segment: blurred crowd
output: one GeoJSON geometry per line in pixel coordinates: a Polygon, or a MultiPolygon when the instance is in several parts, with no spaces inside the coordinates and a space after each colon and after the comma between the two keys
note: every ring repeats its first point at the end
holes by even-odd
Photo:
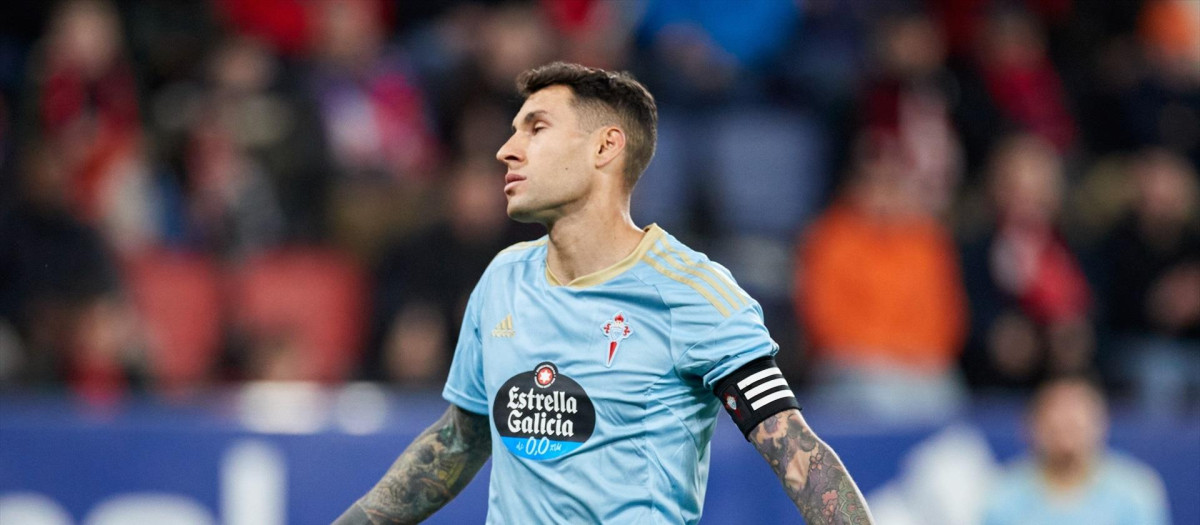
{"type": "Polygon", "coordinates": [[[173,397],[245,380],[386,381],[399,386],[429,387],[445,377],[467,296],[494,253],[543,232],[505,218],[502,171],[494,156],[520,103],[512,84],[519,71],[557,59],[634,72],[659,100],[658,153],[634,194],[634,221],[656,223],[725,264],[760,302],[794,384],[887,417],[937,417],[959,409],[974,392],[1026,391],[1046,377],[1080,373],[1100,378],[1109,391],[1168,415],[1200,406],[1200,2],[1181,0],[1098,2],[1075,0],[747,0],[725,3],[680,0],[404,1],[338,0],[68,1],[6,3],[0,15],[0,387],[66,389],[101,402],[142,390],[173,397]]]}

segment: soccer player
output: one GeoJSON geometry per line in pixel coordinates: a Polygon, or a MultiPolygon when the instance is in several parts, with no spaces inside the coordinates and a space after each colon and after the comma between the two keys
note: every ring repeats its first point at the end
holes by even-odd
{"type": "Polygon", "coordinates": [[[451,405],[442,417],[411,443],[377,484],[338,519],[337,524],[418,522],[432,514],[462,490],[489,457],[493,458],[487,523],[695,523],[700,519],[716,416],[722,406],[773,469],[809,524],[873,523],[864,499],[837,456],[807,425],[791,390],[772,359],[778,348],[764,327],[760,306],[738,286],[726,270],[654,225],[639,229],[630,217],[630,194],[655,151],[657,111],[653,96],[630,75],[555,62],[520,74],[516,82],[526,101],[513,122],[513,133],[496,156],[506,167],[507,214],[517,221],[543,223],[549,235],[501,250],[484,273],[469,300],[444,395],[451,405]]]}

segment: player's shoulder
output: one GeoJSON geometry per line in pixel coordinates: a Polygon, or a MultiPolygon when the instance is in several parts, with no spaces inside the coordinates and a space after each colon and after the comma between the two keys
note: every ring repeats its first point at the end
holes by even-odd
{"type": "Polygon", "coordinates": [[[495,279],[514,278],[518,274],[528,271],[532,264],[542,264],[545,259],[546,247],[548,240],[547,235],[534,240],[515,243],[497,252],[481,276],[481,283],[495,279]]]}
{"type": "Polygon", "coordinates": [[[756,303],[739,285],[727,269],[709,258],[706,254],[691,248],[657,226],[652,224],[649,232],[658,236],[642,258],[643,266],[639,274],[642,279],[658,289],[664,303],[673,308],[691,307],[700,312],[707,312],[726,317],[756,303]]]}
{"type": "Polygon", "coordinates": [[[534,240],[518,242],[507,247],[499,251],[490,263],[490,267],[493,267],[516,263],[539,261],[544,260],[548,236],[544,236],[534,240]]]}

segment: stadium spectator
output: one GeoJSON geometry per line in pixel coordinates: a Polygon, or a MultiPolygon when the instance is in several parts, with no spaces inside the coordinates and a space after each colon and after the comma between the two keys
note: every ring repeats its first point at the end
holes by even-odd
{"type": "Polygon", "coordinates": [[[639,24],[637,38],[645,53],[648,81],[662,89],[662,100],[677,104],[700,106],[727,101],[760,99],[766,94],[765,83],[773,64],[777,62],[800,21],[798,4],[768,0],[757,0],[735,4],[717,4],[705,6],[682,0],[654,0],[647,3],[639,24]]]}
{"type": "MultiPolygon", "coordinates": [[[[437,127],[449,151],[448,158],[462,159],[490,153],[507,135],[509,127],[495,124],[494,113],[505,114],[517,110],[510,83],[511,74],[552,59],[564,44],[550,24],[556,18],[555,9],[570,10],[574,2],[530,3],[506,3],[488,8],[470,2],[443,6],[445,13],[421,27],[414,28],[403,37],[407,57],[417,73],[415,80],[421,83],[437,127]],[[477,124],[499,128],[497,136],[490,132],[487,144],[463,143],[477,124]]],[[[618,44],[629,40],[619,33],[604,34],[611,43],[618,44]]],[[[602,13],[610,3],[603,2],[595,10],[602,13]]]]}
{"type": "Polygon", "coordinates": [[[1137,191],[1132,210],[1110,235],[1104,247],[1102,259],[1108,266],[1103,300],[1106,307],[1106,324],[1115,337],[1107,369],[1119,380],[1132,381],[1146,409],[1157,413],[1173,413],[1187,404],[1189,388],[1200,395],[1200,230],[1197,213],[1199,208],[1196,170],[1183,158],[1166,150],[1152,149],[1141,153],[1134,162],[1131,175],[1137,191]]]}
{"type": "Polygon", "coordinates": [[[28,385],[66,384],[88,401],[109,402],[124,393],[138,374],[139,363],[131,313],[121,293],[120,284],[112,252],[95,229],[81,222],[71,211],[70,174],[63,159],[45,144],[34,143],[24,152],[16,206],[0,217],[0,292],[0,317],[12,325],[23,340],[23,355],[17,355],[16,380],[28,385]]]}
{"type": "Polygon", "coordinates": [[[965,392],[955,367],[965,333],[964,296],[952,235],[932,215],[922,182],[914,174],[912,162],[893,135],[865,135],[857,148],[852,177],[843,195],[812,226],[799,252],[795,296],[822,375],[818,382],[829,398],[893,418],[946,416],[963,403],[965,392]]]}
{"type": "Polygon", "coordinates": [[[871,42],[862,36],[868,33],[865,28],[870,27],[869,5],[826,1],[810,1],[801,3],[801,27],[792,35],[780,64],[776,66],[780,83],[772,88],[784,91],[775,95],[784,95],[791,101],[808,107],[820,114],[824,123],[839,132],[848,134],[850,130],[843,130],[839,125],[853,124],[853,120],[844,117],[852,111],[865,74],[870,66],[864,58],[871,42]]]}
{"type": "MultiPolygon", "coordinates": [[[[243,255],[290,240],[318,240],[325,231],[325,207],[329,194],[329,166],[318,118],[302,99],[283,88],[279,62],[263,46],[252,40],[235,37],[220,43],[210,57],[204,91],[197,93],[193,86],[180,86],[179,92],[193,93],[175,102],[189,108],[208,108],[204,111],[188,111],[178,118],[184,126],[181,153],[184,179],[185,217],[190,242],[220,254],[243,255]]],[[[158,102],[171,103],[166,97],[158,102]]]]}
{"type": "Polygon", "coordinates": [[[1060,159],[1052,144],[1034,135],[1017,135],[997,145],[991,160],[988,190],[993,205],[984,231],[969,232],[963,247],[963,266],[971,313],[971,334],[964,360],[969,379],[980,386],[1029,386],[1045,373],[1081,372],[1092,366],[1094,346],[1091,312],[1091,291],[1075,254],[1061,235],[1058,222],[1065,183],[1060,159]]]}
{"type": "Polygon", "coordinates": [[[33,132],[48,144],[65,162],[63,167],[70,176],[70,209],[79,219],[100,229],[118,250],[134,248],[144,243],[151,234],[147,229],[151,211],[145,205],[145,189],[148,176],[142,157],[143,142],[136,81],[125,47],[117,11],[110,3],[99,0],[73,0],[59,5],[50,21],[37,58],[32,62],[36,113],[33,132]]]}
{"type": "Polygon", "coordinates": [[[979,71],[991,100],[1007,123],[1036,135],[1050,143],[1061,153],[1066,152],[1073,144],[1076,131],[1074,122],[1066,105],[1061,81],[1047,55],[1044,38],[1032,16],[1018,11],[1003,11],[991,17],[985,31],[979,63],[979,71]]]}
{"type": "Polygon", "coordinates": [[[1075,525],[1114,523],[1137,525],[1166,525],[1169,521],[1163,485],[1157,474],[1148,467],[1105,446],[1108,422],[1103,394],[1088,381],[1076,377],[1051,381],[1039,389],[1031,404],[1028,417],[1030,450],[1028,456],[1015,462],[997,482],[984,512],[982,523],[986,525],[1044,524],[1075,525]]]}
{"type": "Polygon", "coordinates": [[[531,3],[509,3],[489,10],[482,19],[472,53],[475,66],[479,71],[483,85],[476,89],[492,96],[512,97],[510,79],[522,70],[558,54],[561,43],[551,26],[546,11],[531,3]]]}
{"type": "Polygon", "coordinates": [[[330,211],[334,240],[367,261],[376,256],[384,238],[398,231],[410,233],[422,225],[426,210],[422,205],[442,157],[442,148],[429,117],[426,96],[403,49],[388,45],[387,4],[377,1],[347,2],[325,1],[312,4],[314,15],[313,49],[307,85],[319,111],[333,164],[334,186],[330,211]]]}
{"type": "Polygon", "coordinates": [[[213,56],[211,68],[211,91],[199,104],[211,109],[195,116],[184,155],[188,176],[188,220],[200,244],[218,252],[245,252],[281,241],[283,227],[282,214],[277,197],[262,166],[247,152],[250,140],[268,141],[277,139],[280,115],[273,115],[268,108],[281,109],[278,105],[254,104],[263,100],[257,96],[269,80],[271,58],[249,41],[224,44],[213,56]]]}
{"type": "Polygon", "coordinates": [[[625,65],[632,43],[628,37],[632,29],[636,14],[620,5],[600,0],[579,0],[563,2],[542,2],[541,5],[551,24],[558,32],[563,43],[562,58],[572,61],[593,64],[597,67],[613,67],[625,65]],[[627,36],[624,38],[613,38],[616,36],[627,36]]]}
{"type": "Polygon", "coordinates": [[[1194,163],[1200,163],[1200,3],[1169,0],[1145,3],[1137,20],[1141,54],[1136,82],[1126,94],[1122,105],[1124,117],[1123,126],[1133,134],[1138,145],[1162,145],[1183,153],[1194,163]]]}
{"type": "Polygon", "coordinates": [[[1014,133],[1028,133],[1039,137],[1054,147],[1059,154],[1065,154],[1075,146],[1077,128],[1062,80],[1048,54],[1045,31],[1035,16],[1029,12],[997,3],[986,18],[981,18],[970,59],[957,63],[960,103],[957,107],[956,123],[962,134],[973,167],[988,157],[998,138],[1014,133]]]}
{"type": "Polygon", "coordinates": [[[394,182],[428,179],[438,158],[438,146],[425,113],[424,95],[414,81],[402,55],[386,48],[386,29],[382,2],[340,2],[330,1],[317,4],[314,63],[310,87],[319,104],[329,142],[341,176],[351,179],[390,180],[394,182]]]}
{"type": "Polygon", "coordinates": [[[1070,18],[1078,10],[1080,2],[1069,0],[1026,0],[1018,3],[1001,0],[929,0],[924,3],[940,21],[952,54],[962,58],[968,58],[977,50],[981,35],[986,29],[990,18],[999,12],[1017,5],[1027,9],[1030,16],[1035,17],[1044,26],[1056,25],[1070,18]]]}
{"type": "Polygon", "coordinates": [[[211,3],[214,10],[225,23],[228,28],[240,35],[270,46],[275,53],[283,55],[300,55],[309,50],[313,22],[308,5],[300,0],[216,0],[211,3]]]}
{"type": "Polygon", "coordinates": [[[1016,128],[1032,133],[1052,144],[1061,153],[1067,152],[1074,144],[1076,127],[1065,98],[1062,82],[1047,53],[1045,39],[1033,17],[1020,11],[1005,11],[991,17],[986,30],[979,63],[980,71],[991,99],[1005,120],[1016,128]]]}
{"type": "Polygon", "coordinates": [[[906,176],[917,188],[914,195],[929,202],[919,204],[927,214],[940,216],[947,210],[956,191],[961,173],[962,153],[958,137],[951,120],[953,82],[945,65],[945,45],[937,28],[929,17],[919,12],[908,12],[888,16],[881,21],[876,36],[876,72],[864,91],[861,107],[863,126],[872,133],[894,138],[906,176]]]}

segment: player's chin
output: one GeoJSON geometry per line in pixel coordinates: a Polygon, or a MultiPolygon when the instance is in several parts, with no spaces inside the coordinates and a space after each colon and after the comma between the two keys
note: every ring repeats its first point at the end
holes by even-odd
{"type": "Polygon", "coordinates": [[[525,223],[531,223],[538,222],[538,217],[536,211],[526,206],[522,206],[515,198],[510,197],[508,203],[506,211],[508,216],[515,221],[525,223]]]}

